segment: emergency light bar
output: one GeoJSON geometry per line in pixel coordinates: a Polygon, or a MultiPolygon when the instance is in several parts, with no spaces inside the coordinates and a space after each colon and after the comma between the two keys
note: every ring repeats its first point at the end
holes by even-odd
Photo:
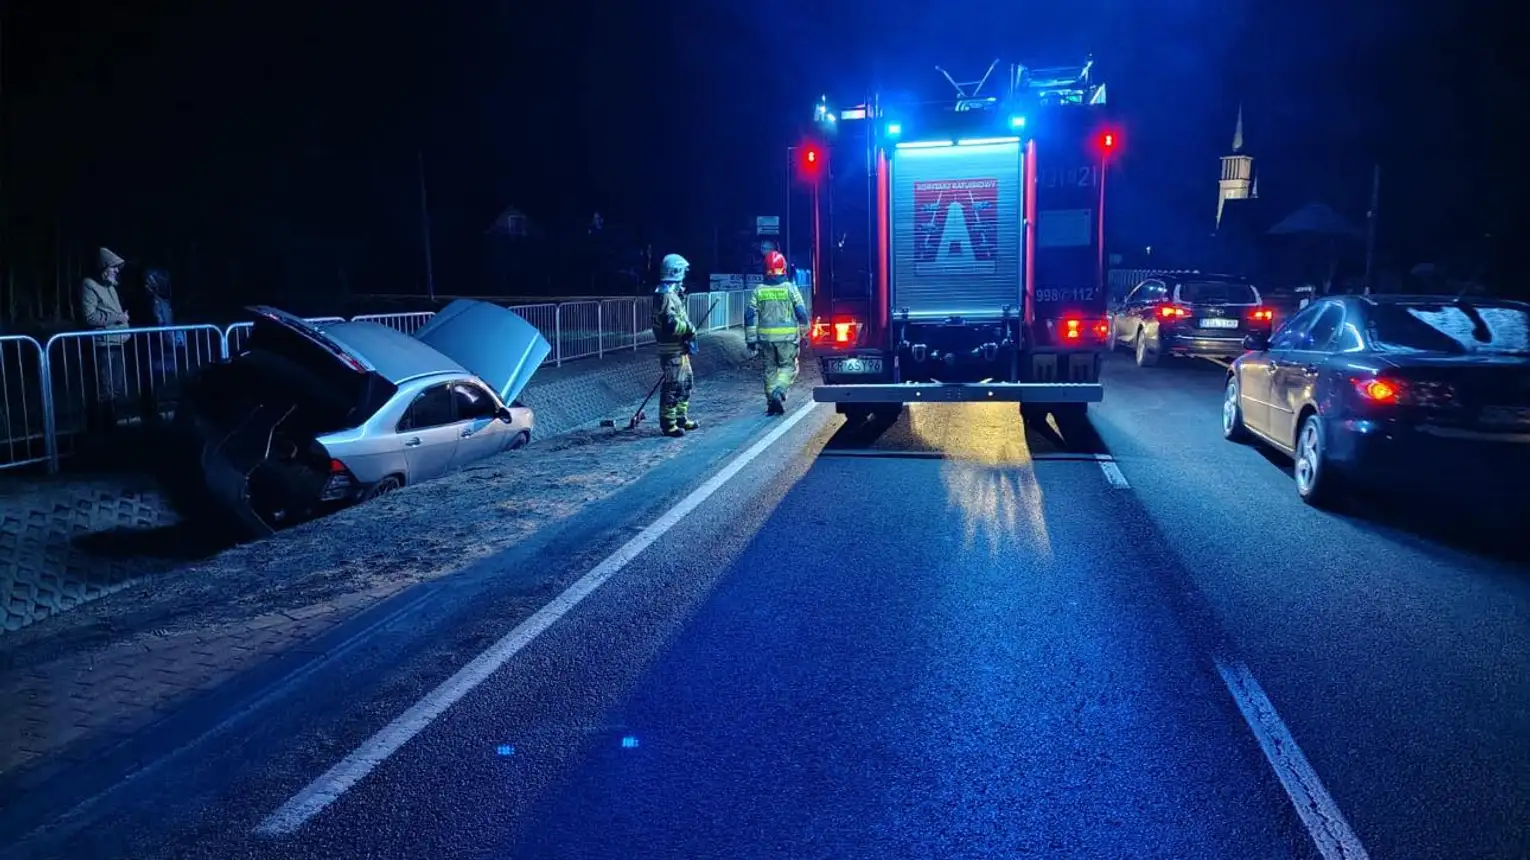
{"type": "Polygon", "coordinates": [[[854,108],[841,110],[840,118],[844,120],[863,120],[867,118],[867,110],[864,108],[854,108]]]}
{"type": "Polygon", "coordinates": [[[926,149],[933,148],[950,147],[954,145],[954,141],[948,140],[941,140],[937,141],[912,141],[900,142],[896,144],[896,148],[901,149],[926,149]]]}

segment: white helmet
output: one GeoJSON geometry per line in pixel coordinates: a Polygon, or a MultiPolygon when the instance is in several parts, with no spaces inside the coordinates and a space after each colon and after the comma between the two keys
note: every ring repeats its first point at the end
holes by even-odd
{"type": "Polygon", "coordinates": [[[662,282],[683,282],[690,266],[689,262],[682,256],[678,254],[668,254],[662,259],[660,269],[662,282]]]}

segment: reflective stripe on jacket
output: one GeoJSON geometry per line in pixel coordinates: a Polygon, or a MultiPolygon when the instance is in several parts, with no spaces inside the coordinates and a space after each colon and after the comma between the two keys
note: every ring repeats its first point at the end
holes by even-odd
{"type": "Polygon", "coordinates": [[[799,325],[805,326],[810,323],[808,312],[799,290],[793,282],[783,280],[777,283],[765,283],[755,287],[751,292],[744,316],[746,343],[768,342],[772,343],[795,342],[799,339],[799,325]]]}
{"type": "Polygon", "coordinates": [[[684,352],[683,341],[694,334],[686,309],[686,303],[678,291],[678,285],[662,284],[654,295],[653,304],[652,327],[659,355],[678,355],[684,352]]]}

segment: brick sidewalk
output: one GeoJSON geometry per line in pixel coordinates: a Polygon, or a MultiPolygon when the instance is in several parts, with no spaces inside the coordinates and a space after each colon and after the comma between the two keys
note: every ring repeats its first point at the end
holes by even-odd
{"type": "MultiPolygon", "coordinates": [[[[664,439],[652,424],[633,432],[579,430],[285,532],[267,540],[237,547],[205,562],[144,579],[106,598],[0,639],[0,699],[7,707],[0,719],[0,775],[10,775],[49,760],[79,758],[103,741],[124,738],[169,715],[196,692],[212,689],[281,654],[296,653],[323,634],[412,585],[459,571],[569,517],[637,480],[668,459],[684,456],[700,441],[664,439]],[[426,521],[452,523],[450,528],[419,529],[426,521]],[[471,551],[463,551],[463,534],[472,534],[471,551]]],[[[757,369],[723,366],[742,357],[742,341],[716,344],[718,364],[697,391],[696,408],[711,421],[724,422],[760,412],[757,369]]],[[[616,385],[624,398],[642,398],[652,358],[644,355],[628,379],[616,385]]]]}
{"type": "Polygon", "coordinates": [[[0,701],[20,703],[19,712],[0,722],[0,774],[28,766],[57,751],[67,757],[81,741],[125,737],[162,717],[168,707],[194,692],[211,689],[277,654],[293,651],[346,619],[401,590],[405,585],[396,583],[291,610],[270,613],[194,633],[141,634],[98,651],[23,670],[0,682],[0,701]]]}

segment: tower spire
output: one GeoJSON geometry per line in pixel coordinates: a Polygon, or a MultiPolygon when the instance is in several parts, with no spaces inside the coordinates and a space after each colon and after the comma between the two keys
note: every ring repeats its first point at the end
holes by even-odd
{"type": "Polygon", "coordinates": [[[1244,146],[1243,125],[1243,107],[1240,101],[1232,146],[1232,152],[1236,154],[1241,152],[1244,146]]]}

